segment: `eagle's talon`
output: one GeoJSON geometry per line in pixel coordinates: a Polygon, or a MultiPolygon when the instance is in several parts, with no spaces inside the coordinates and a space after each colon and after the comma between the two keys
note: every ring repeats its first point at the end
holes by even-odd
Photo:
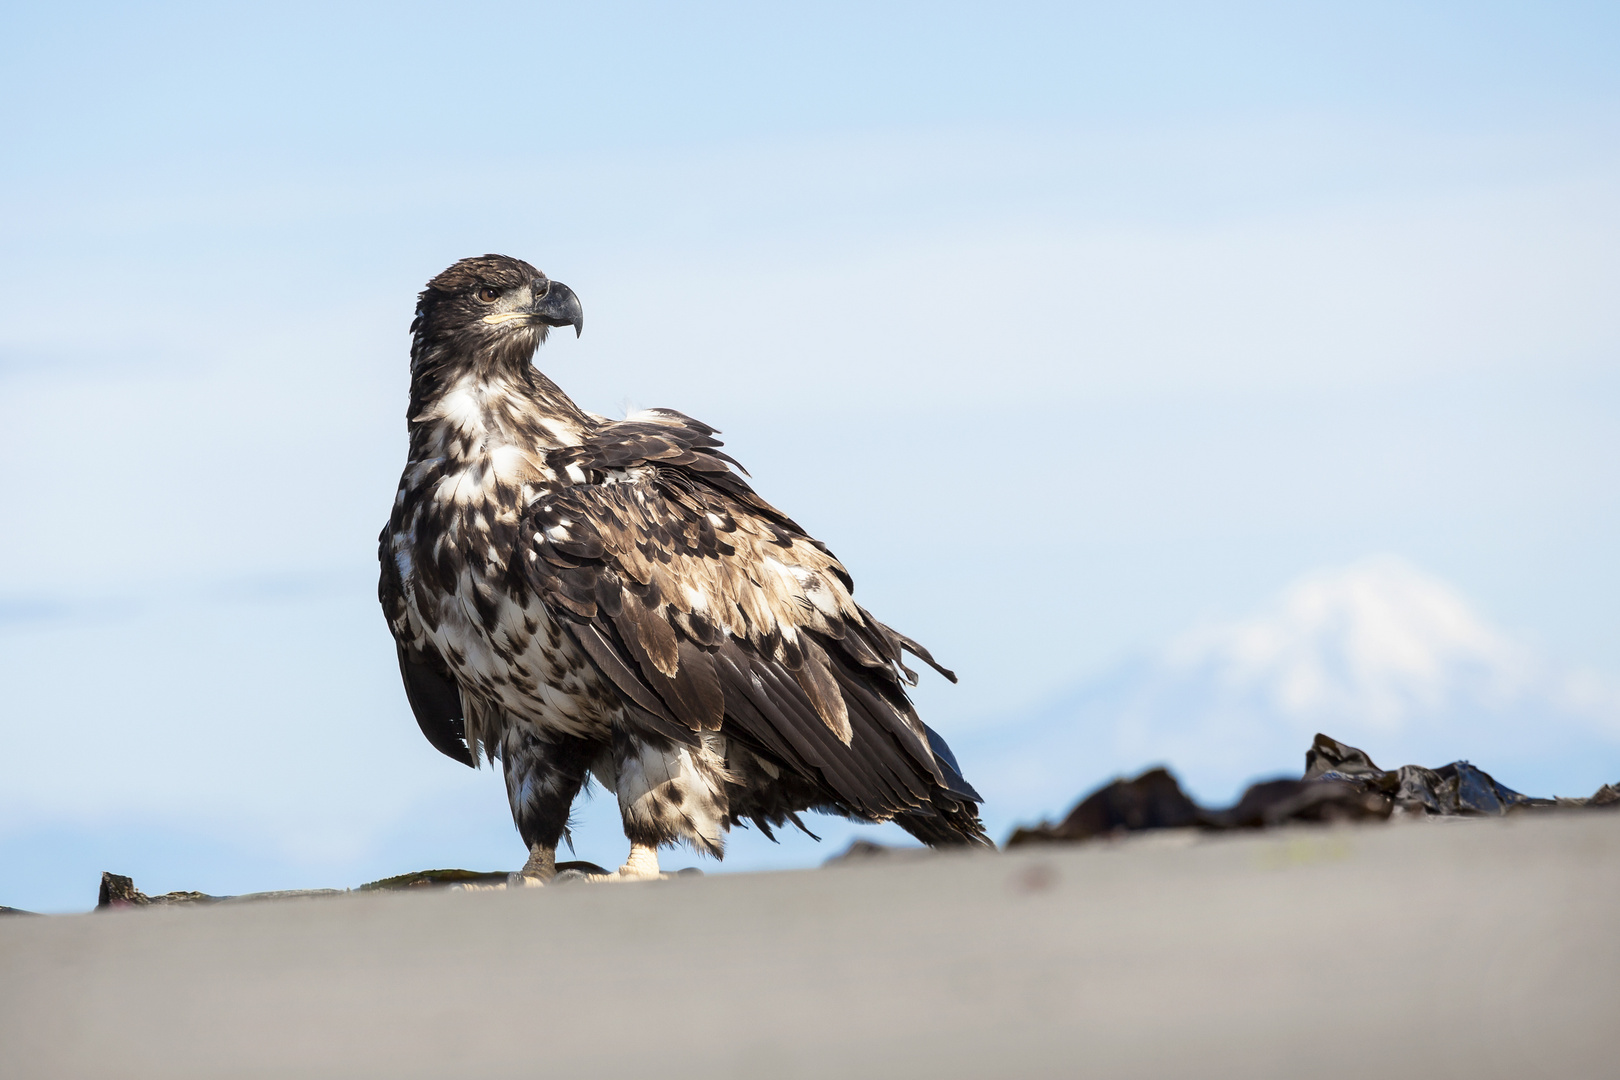
{"type": "Polygon", "coordinates": [[[548,884],[547,879],[537,873],[521,871],[507,874],[506,888],[524,888],[543,887],[548,884]]]}

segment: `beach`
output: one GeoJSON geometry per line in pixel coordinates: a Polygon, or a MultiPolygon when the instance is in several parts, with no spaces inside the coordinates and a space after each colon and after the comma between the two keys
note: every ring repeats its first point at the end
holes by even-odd
{"type": "Polygon", "coordinates": [[[991,854],[891,853],[805,871],[485,891],[433,891],[0,919],[0,1033],[5,1075],[23,1077],[202,1077],[539,1075],[697,1077],[1067,1077],[1612,1076],[1620,1055],[1620,919],[1620,813],[1592,812],[1471,820],[1287,828],[1231,836],[1181,830],[991,854]]]}

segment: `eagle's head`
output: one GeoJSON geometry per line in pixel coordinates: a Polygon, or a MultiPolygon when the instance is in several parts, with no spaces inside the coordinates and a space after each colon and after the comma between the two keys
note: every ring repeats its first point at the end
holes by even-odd
{"type": "Polygon", "coordinates": [[[573,325],[578,335],[584,324],[579,300],[568,286],[554,281],[525,261],[494,254],[461,260],[432,279],[420,294],[413,324],[413,357],[431,351],[506,357],[526,362],[553,326],[573,325]]]}

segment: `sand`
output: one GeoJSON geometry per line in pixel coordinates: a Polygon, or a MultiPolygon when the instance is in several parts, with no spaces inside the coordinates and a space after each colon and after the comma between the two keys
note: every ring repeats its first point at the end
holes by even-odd
{"type": "Polygon", "coordinates": [[[1294,828],[1241,836],[1165,835],[1001,854],[889,857],[808,871],[490,892],[443,892],[0,919],[0,1075],[22,1077],[458,1077],[479,1074],[585,1077],[1290,1077],[1612,1077],[1620,1074],[1620,813],[1592,812],[1501,820],[1294,828]]]}

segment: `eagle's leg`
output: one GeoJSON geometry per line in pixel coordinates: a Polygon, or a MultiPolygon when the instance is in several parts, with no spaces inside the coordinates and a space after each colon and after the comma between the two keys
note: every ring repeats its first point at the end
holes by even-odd
{"type": "Polygon", "coordinates": [[[519,873],[526,877],[532,877],[549,882],[556,874],[556,845],[547,846],[539,841],[531,844],[528,858],[519,873]]]}
{"type": "Polygon", "coordinates": [[[660,873],[657,849],[653,846],[632,842],[629,855],[625,863],[612,876],[619,879],[640,880],[658,878],[660,873]]]}
{"type": "Polygon", "coordinates": [[[586,739],[543,732],[530,725],[509,720],[502,735],[501,754],[513,821],[530,854],[520,873],[532,879],[549,882],[556,874],[555,848],[567,830],[569,811],[585,780],[591,757],[599,751],[586,739]]]}
{"type": "Polygon", "coordinates": [[[615,724],[613,744],[615,783],[625,834],[632,844],[629,859],[613,877],[621,880],[659,877],[657,850],[660,846],[686,840],[695,850],[722,858],[728,806],[724,741],[717,733],[706,732],[694,737],[695,745],[683,744],[658,733],[615,724]]]}

